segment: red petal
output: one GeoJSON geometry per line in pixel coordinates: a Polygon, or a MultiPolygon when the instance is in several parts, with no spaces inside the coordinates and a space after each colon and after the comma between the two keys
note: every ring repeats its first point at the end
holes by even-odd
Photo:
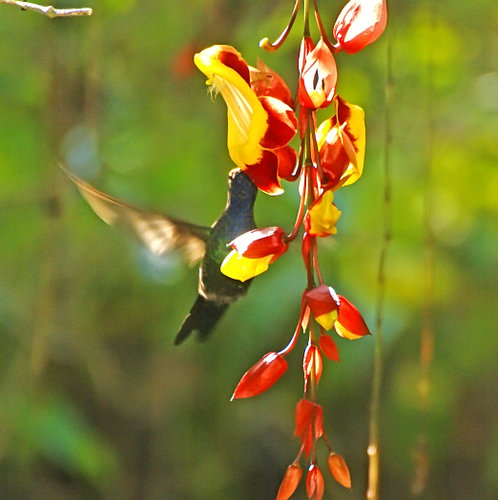
{"type": "Polygon", "coordinates": [[[260,394],[272,386],[285,372],[287,368],[287,361],[276,352],[270,352],[264,356],[243,375],[234,392],[231,399],[235,399],[251,397],[260,394]]]}
{"type": "Polygon", "coordinates": [[[276,500],[288,500],[293,494],[297,488],[302,476],[302,469],[298,464],[294,463],[289,465],[286,471],[277,493],[276,500]]]}
{"type": "Polygon", "coordinates": [[[314,316],[317,317],[338,309],[338,304],[337,297],[334,290],[332,288],[325,285],[321,285],[306,292],[306,297],[309,305],[314,316]]]}
{"type": "Polygon", "coordinates": [[[264,192],[271,195],[277,195],[283,192],[278,174],[278,156],[273,152],[269,150],[263,150],[261,158],[257,163],[245,166],[244,170],[258,188],[264,192]]]}
{"type": "Polygon", "coordinates": [[[306,232],[303,234],[302,249],[302,255],[305,265],[308,265],[309,259],[309,255],[311,248],[312,237],[306,232]]]}
{"type": "Polygon", "coordinates": [[[324,174],[326,178],[326,184],[327,188],[335,187],[339,182],[341,177],[345,171],[349,164],[350,160],[337,132],[335,127],[332,127],[325,140],[325,141],[320,150],[320,163],[324,174]]]}
{"type": "Polygon", "coordinates": [[[309,499],[317,500],[321,500],[323,496],[324,490],[324,479],[319,468],[315,464],[311,464],[309,468],[308,473],[306,479],[306,488],[309,499]]]}
{"type": "Polygon", "coordinates": [[[295,411],[295,415],[296,425],[294,433],[295,436],[300,436],[311,426],[315,405],[309,399],[303,398],[296,404],[295,411]]]}
{"type": "Polygon", "coordinates": [[[297,155],[294,149],[290,146],[286,146],[273,151],[278,156],[278,177],[283,178],[290,181],[296,180],[292,178],[292,174],[295,169],[296,165],[297,155]]]}
{"type": "Polygon", "coordinates": [[[340,301],[337,321],[352,333],[359,336],[370,335],[369,329],[357,308],[341,295],[337,295],[340,301]]]}
{"type": "Polygon", "coordinates": [[[314,426],[315,439],[319,438],[324,434],[323,429],[323,410],[321,406],[322,405],[316,404],[315,407],[315,428],[314,426]]]}
{"type": "Polygon", "coordinates": [[[248,258],[261,258],[270,255],[280,255],[287,250],[288,244],[283,241],[285,234],[284,230],[279,227],[273,226],[249,231],[234,239],[229,245],[241,255],[248,258]]]}
{"type": "Polygon", "coordinates": [[[299,51],[298,60],[298,69],[300,74],[303,71],[308,55],[314,48],[314,43],[310,36],[306,36],[302,38],[299,51]]]}
{"type": "Polygon", "coordinates": [[[319,346],[325,356],[333,361],[339,361],[339,354],[338,349],[335,343],[330,335],[322,334],[319,338],[319,346]]]}
{"type": "Polygon", "coordinates": [[[259,144],[264,148],[273,150],[287,145],[294,136],[297,130],[297,119],[292,108],[276,98],[270,97],[261,97],[259,100],[268,114],[267,124],[268,123],[267,131],[259,144]]]}
{"type": "Polygon", "coordinates": [[[250,74],[248,65],[238,52],[232,47],[228,46],[220,46],[221,48],[218,58],[221,63],[233,69],[250,85],[250,74]]]}

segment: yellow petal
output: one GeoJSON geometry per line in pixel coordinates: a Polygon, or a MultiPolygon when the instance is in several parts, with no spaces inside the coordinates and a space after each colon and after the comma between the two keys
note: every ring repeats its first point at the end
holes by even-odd
{"type": "Polygon", "coordinates": [[[341,128],[340,137],[342,143],[351,162],[342,177],[349,177],[342,185],[349,185],[355,182],[361,176],[363,171],[366,142],[366,132],[365,127],[364,112],[362,108],[358,106],[350,104],[341,99],[341,105],[346,106],[349,112],[349,117],[345,123],[345,127],[341,128]]]}
{"type": "Polygon", "coordinates": [[[348,330],[342,325],[339,322],[335,322],[335,323],[334,327],[338,335],[344,338],[346,338],[350,340],[354,340],[362,337],[358,335],[356,335],[348,330]]]}
{"type": "Polygon", "coordinates": [[[332,191],[330,190],[323,194],[316,204],[315,204],[309,209],[310,221],[310,235],[323,236],[337,233],[336,225],[341,213],[333,203],[334,196],[332,191]]]}
{"type": "Polygon", "coordinates": [[[228,147],[230,155],[235,164],[241,168],[257,163],[263,153],[260,143],[266,132],[268,115],[255,93],[247,82],[237,71],[221,62],[219,56],[223,51],[233,53],[243,61],[242,57],[233,47],[216,45],[202,51],[194,56],[194,62],[197,66],[208,78],[206,83],[219,91],[227,104],[228,112],[228,147]]]}
{"type": "Polygon", "coordinates": [[[232,250],[227,256],[222,263],[220,269],[223,274],[230,278],[244,282],[264,272],[268,269],[270,262],[273,257],[273,253],[261,258],[257,258],[253,259],[244,257],[234,250],[232,250]]]}
{"type": "Polygon", "coordinates": [[[323,314],[319,316],[315,317],[315,320],[327,331],[331,329],[336,321],[338,316],[337,310],[333,310],[328,313],[323,314]]]}

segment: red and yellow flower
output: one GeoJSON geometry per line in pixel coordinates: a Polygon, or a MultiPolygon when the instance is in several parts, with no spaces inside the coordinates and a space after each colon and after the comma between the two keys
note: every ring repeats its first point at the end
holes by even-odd
{"type": "Polygon", "coordinates": [[[325,330],[329,330],[333,327],[339,336],[352,340],[357,339],[370,334],[369,330],[364,320],[356,307],[352,304],[343,296],[336,294],[333,288],[325,285],[321,285],[306,292],[305,295],[307,302],[315,319],[325,330]]]}
{"type": "Polygon", "coordinates": [[[306,214],[303,221],[304,227],[308,234],[312,236],[325,237],[331,234],[336,234],[337,232],[336,224],[342,212],[333,204],[334,194],[332,190],[327,190],[311,205],[306,214]]]}
{"type": "Polygon", "coordinates": [[[350,104],[337,95],[335,99],[335,115],[322,123],[317,130],[316,134],[321,166],[324,177],[324,187],[335,190],[342,186],[349,185],[355,182],[361,177],[363,170],[365,151],[366,135],[363,109],[358,106],[350,104]]]}
{"type": "Polygon", "coordinates": [[[236,165],[246,172],[261,190],[272,195],[280,194],[283,190],[281,186],[281,179],[287,177],[293,171],[296,158],[295,152],[288,144],[297,131],[297,120],[289,102],[290,93],[282,79],[276,77],[265,69],[251,69],[239,53],[233,47],[224,45],[215,45],[195,55],[194,61],[197,66],[208,78],[206,83],[222,95],[227,105],[228,113],[228,136],[227,143],[230,156],[236,165]],[[261,75],[265,72],[271,76],[267,84],[261,80],[261,75]]]}
{"type": "Polygon", "coordinates": [[[227,256],[222,263],[220,269],[222,273],[231,278],[241,281],[246,281],[266,271],[271,263],[272,263],[287,250],[288,244],[285,240],[286,233],[279,227],[266,227],[268,228],[257,229],[244,233],[229,243],[233,250],[227,256]]]}

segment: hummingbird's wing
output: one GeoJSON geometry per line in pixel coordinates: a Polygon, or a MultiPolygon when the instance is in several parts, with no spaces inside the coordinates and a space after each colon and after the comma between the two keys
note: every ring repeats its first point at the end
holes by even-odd
{"type": "Polygon", "coordinates": [[[195,225],[163,215],[141,210],[123,202],[99,190],[63,169],[79,190],[96,214],[105,222],[110,225],[120,226],[132,231],[149,249],[153,254],[162,255],[177,249],[181,251],[188,262],[192,264],[204,257],[206,246],[206,242],[209,236],[210,228],[195,225]]]}

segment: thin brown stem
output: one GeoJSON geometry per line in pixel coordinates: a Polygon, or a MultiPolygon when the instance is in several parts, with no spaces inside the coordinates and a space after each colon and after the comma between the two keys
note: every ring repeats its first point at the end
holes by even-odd
{"type": "MultiPolygon", "coordinates": [[[[302,195],[300,199],[300,203],[293,230],[290,234],[285,237],[284,240],[287,244],[292,241],[296,238],[302,223],[306,203],[305,202],[306,196],[302,195]]],[[[303,182],[303,193],[305,193],[307,188],[308,176],[304,173],[303,182]]]]}
{"type": "Polygon", "coordinates": [[[290,341],[285,348],[278,352],[278,355],[282,356],[286,356],[295,346],[297,342],[301,328],[306,309],[306,304],[304,298],[301,303],[301,306],[299,318],[296,328],[290,341]]]}
{"type": "Polygon", "coordinates": [[[300,3],[300,0],[296,0],[289,24],[286,27],[282,33],[275,42],[271,43],[267,37],[263,38],[259,43],[259,46],[265,50],[272,52],[276,51],[285,41],[292,28],[295,21],[300,3]]]}
{"type": "Polygon", "coordinates": [[[338,47],[335,46],[331,43],[323,25],[318,9],[317,5],[316,0],[313,0],[314,11],[315,17],[320,34],[322,39],[332,53],[334,53],[338,52],[338,47]]]}
{"type": "Polygon", "coordinates": [[[373,377],[370,407],[369,434],[369,444],[367,449],[368,461],[368,479],[366,496],[367,500],[378,500],[379,496],[380,469],[379,456],[379,414],[383,367],[383,344],[382,337],[384,306],[386,285],[385,278],[386,261],[391,239],[391,192],[392,188],[391,171],[392,125],[393,91],[392,44],[392,26],[390,26],[387,33],[385,105],[384,168],[384,184],[383,209],[384,229],[378,266],[377,282],[378,292],[377,297],[375,343],[373,377]]]}
{"type": "Polygon", "coordinates": [[[0,4],[10,5],[18,7],[24,10],[35,12],[46,16],[50,18],[63,17],[67,17],[88,16],[92,15],[93,11],[91,8],[69,8],[65,9],[55,8],[52,6],[45,6],[34,3],[15,0],[0,0],[0,4]]]}

